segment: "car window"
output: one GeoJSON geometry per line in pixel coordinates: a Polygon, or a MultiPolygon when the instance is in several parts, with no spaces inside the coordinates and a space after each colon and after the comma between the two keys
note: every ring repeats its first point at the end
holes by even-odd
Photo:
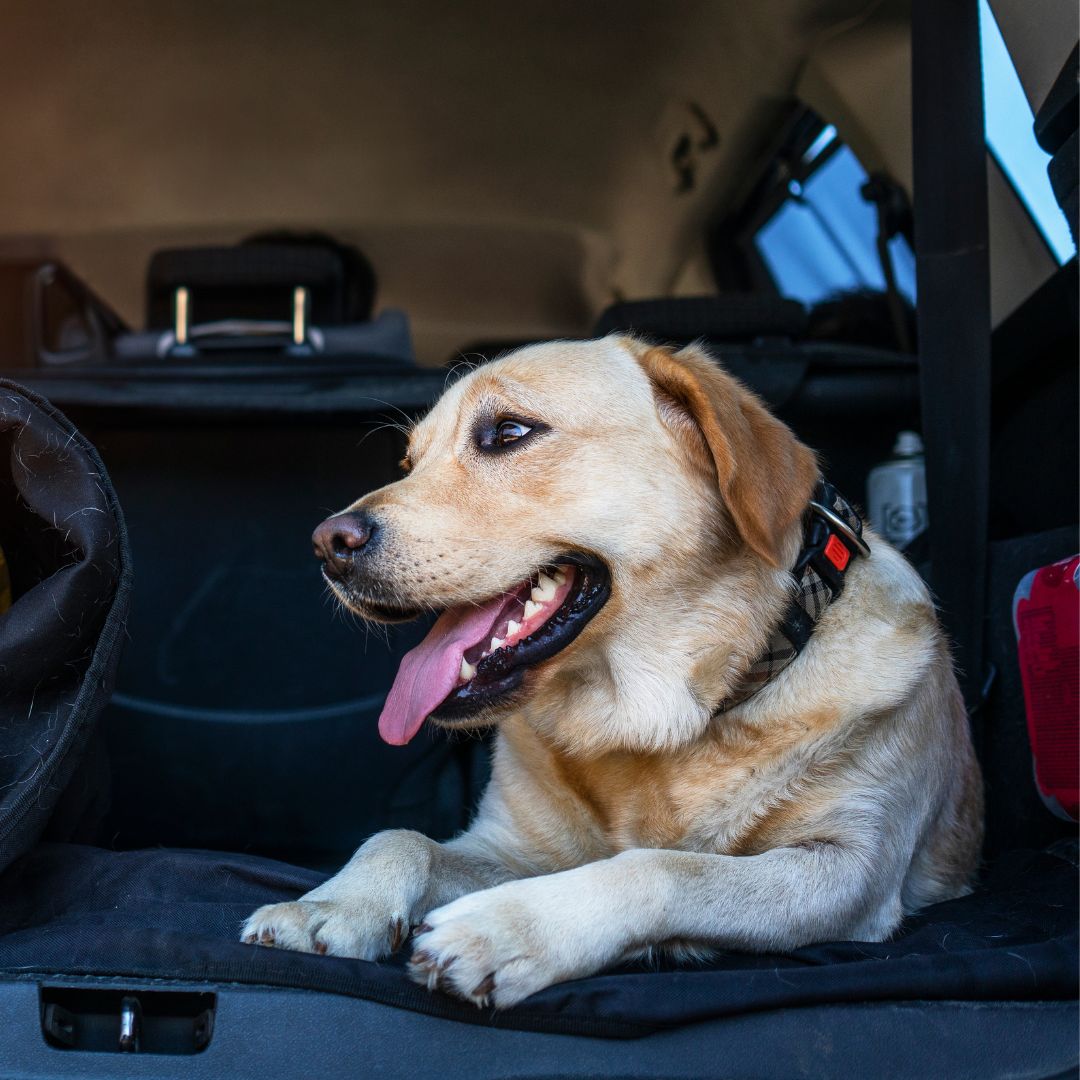
{"type": "Polygon", "coordinates": [[[1002,172],[1006,176],[1059,263],[1067,261],[1076,251],[1066,220],[1054,196],[1047,173],[1050,157],[1038,144],[1034,136],[1032,111],[987,0],[980,0],[980,23],[983,71],[983,84],[987,145],[1002,172]]]}
{"type": "MultiPolygon", "coordinates": [[[[878,222],[876,208],[860,193],[869,176],[850,148],[839,141],[834,126],[826,125],[804,153],[802,165],[813,170],[803,180],[791,179],[788,183],[788,195],[754,235],[754,244],[781,293],[810,305],[838,293],[863,289],[882,291],[887,287],[877,248],[878,222]]],[[[898,234],[888,242],[898,291],[911,303],[915,297],[915,261],[907,239],[898,234]]]]}
{"type": "MultiPolygon", "coordinates": [[[[886,286],[876,245],[878,226],[876,210],[860,193],[869,176],[852,150],[840,140],[835,127],[825,122],[793,166],[782,198],[752,233],[752,246],[780,293],[811,305],[835,295],[858,290],[884,290],[886,286]]],[[[1059,263],[1069,260],[1076,251],[1065,218],[1055,198],[1047,174],[1048,155],[1039,146],[1034,136],[1032,111],[987,0],[979,0],[987,147],[1059,263]]],[[[913,305],[916,291],[914,254],[906,237],[897,234],[888,243],[898,291],[913,305]]]]}

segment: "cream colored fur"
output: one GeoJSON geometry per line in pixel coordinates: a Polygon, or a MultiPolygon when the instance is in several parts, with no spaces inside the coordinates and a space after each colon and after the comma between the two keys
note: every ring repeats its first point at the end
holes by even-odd
{"type": "MultiPolygon", "coordinates": [[[[458,380],[411,435],[407,477],[358,501],[385,530],[374,573],[398,603],[434,609],[498,595],[569,550],[599,555],[612,572],[612,597],[574,643],[530,672],[518,698],[474,722],[498,724],[490,784],[469,831],[445,845],[408,831],[381,832],[362,846],[342,872],[296,902],[261,907],[244,925],[245,941],[375,960],[404,945],[413,930],[410,972],[420,982],[476,1002],[506,1008],[553,982],[584,976],[653,947],[784,950],[827,939],[879,940],[894,932],[906,912],[967,891],[981,838],[981,784],[950,659],[926,588],[904,558],[868,530],[872,556],[852,563],[842,597],[826,611],[804,653],[760,693],[726,714],[712,714],[762,649],[791,594],[790,568],[801,544],[801,516],[817,473],[812,455],[745,390],[696,348],[674,354],[616,335],[600,341],[533,345],[458,380]],[[504,412],[541,421],[551,430],[509,455],[480,455],[473,444],[476,416],[504,412]]],[[[342,598],[363,615],[365,595],[352,591],[342,598]]]]}

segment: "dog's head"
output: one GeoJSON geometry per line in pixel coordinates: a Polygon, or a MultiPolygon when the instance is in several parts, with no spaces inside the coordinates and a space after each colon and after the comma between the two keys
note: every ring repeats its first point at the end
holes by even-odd
{"type": "Polygon", "coordinates": [[[455,383],[410,434],[403,479],[372,493],[318,527],[314,539],[327,579],[342,602],[366,619],[404,621],[424,611],[442,612],[425,641],[405,657],[380,721],[380,733],[392,744],[406,743],[429,716],[446,727],[489,724],[519,709],[568,745],[660,747],[687,735],[708,716],[702,654],[739,631],[730,598],[733,584],[750,591],[779,583],[798,546],[799,522],[818,474],[814,457],[759,401],[697,348],[677,352],[616,336],[590,342],[561,342],[532,346],[474,370],[455,383]]]}

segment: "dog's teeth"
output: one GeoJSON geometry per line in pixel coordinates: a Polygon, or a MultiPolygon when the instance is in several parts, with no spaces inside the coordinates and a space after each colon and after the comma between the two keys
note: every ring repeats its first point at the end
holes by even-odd
{"type": "Polygon", "coordinates": [[[493,652],[503,647],[505,640],[494,637],[491,640],[490,651],[493,652]]]}
{"type": "Polygon", "coordinates": [[[507,626],[507,636],[508,638],[519,632],[522,625],[510,619],[507,626]]]}
{"type": "Polygon", "coordinates": [[[541,573],[538,580],[538,585],[531,590],[531,597],[534,602],[541,603],[551,601],[554,597],[558,586],[552,578],[545,574],[541,573]]]}
{"type": "Polygon", "coordinates": [[[477,670],[475,666],[467,662],[463,656],[461,663],[460,678],[464,681],[470,681],[475,675],[477,670]]]}
{"type": "Polygon", "coordinates": [[[565,585],[567,580],[566,573],[560,569],[556,569],[553,575],[553,579],[557,586],[561,586],[565,585]]]}
{"type": "Polygon", "coordinates": [[[526,621],[542,610],[543,605],[530,600],[525,602],[524,611],[524,617],[526,621]]]}

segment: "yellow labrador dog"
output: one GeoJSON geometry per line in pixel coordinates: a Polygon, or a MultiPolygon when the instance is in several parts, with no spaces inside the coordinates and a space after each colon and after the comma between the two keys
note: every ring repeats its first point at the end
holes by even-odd
{"type": "Polygon", "coordinates": [[[470,829],[446,844],[403,829],[375,834],[337,875],[296,902],[269,905],[252,914],[242,932],[246,942],[374,960],[412,941],[410,972],[417,981],[481,1004],[508,1007],[549,984],[587,975],[653,948],[785,950],[828,939],[883,940],[906,913],[967,891],[981,840],[981,783],[950,658],[928,591],[903,556],[829,507],[812,509],[820,478],[815,456],[751,394],[697,347],[676,352],[615,336],[528,347],[461,377],[411,433],[403,479],[366,496],[319,527],[314,538],[328,580],[343,603],[367,619],[393,622],[440,610],[429,636],[404,659],[378,725],[387,743],[406,744],[426,721],[451,730],[497,725],[492,778],[470,829]],[[826,542],[815,547],[818,577],[799,570],[812,522],[824,522],[826,542]],[[777,629],[800,643],[777,661],[777,629]]]}

